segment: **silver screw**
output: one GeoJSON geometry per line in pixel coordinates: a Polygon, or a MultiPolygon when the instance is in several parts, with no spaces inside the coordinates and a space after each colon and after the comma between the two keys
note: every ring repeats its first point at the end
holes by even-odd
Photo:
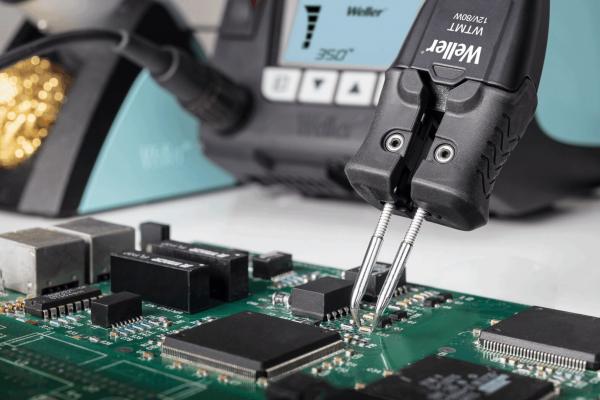
{"type": "Polygon", "coordinates": [[[392,133],[386,138],[385,143],[385,147],[387,151],[392,152],[397,152],[401,150],[404,144],[404,138],[401,134],[397,133],[392,133]]]}
{"type": "Polygon", "coordinates": [[[449,163],[453,159],[455,155],[455,151],[453,147],[451,145],[447,144],[443,144],[443,145],[438,146],[435,151],[435,158],[437,162],[444,164],[449,163]]]}

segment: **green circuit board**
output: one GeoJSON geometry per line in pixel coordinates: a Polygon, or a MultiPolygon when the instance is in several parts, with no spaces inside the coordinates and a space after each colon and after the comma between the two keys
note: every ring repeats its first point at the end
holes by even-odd
{"type": "MultiPolygon", "coordinates": [[[[278,283],[250,278],[251,296],[241,301],[218,305],[203,312],[191,315],[148,303],[143,306],[143,322],[121,329],[119,335],[91,324],[89,313],[84,311],[57,319],[45,320],[3,307],[5,311],[0,317],[0,391],[2,399],[173,399],[265,399],[265,383],[250,382],[169,360],[161,357],[161,343],[165,335],[193,327],[197,324],[243,311],[253,311],[302,322],[308,321],[293,316],[284,306],[271,304],[273,292],[289,292],[292,287],[319,276],[341,276],[338,270],[299,263],[295,263],[294,272],[278,283]]],[[[409,284],[405,293],[395,298],[393,304],[408,310],[409,317],[386,328],[369,333],[358,330],[350,322],[348,316],[322,323],[322,327],[339,331],[343,338],[346,350],[328,359],[316,361],[304,368],[304,372],[321,378],[336,386],[353,388],[368,384],[431,354],[439,354],[554,382],[560,389],[560,399],[598,399],[600,395],[600,376],[594,371],[579,372],[563,369],[542,368],[521,361],[507,360],[484,352],[475,345],[474,332],[523,310],[526,306],[453,292],[454,300],[436,308],[424,308],[422,298],[438,293],[437,289],[409,284]]],[[[8,305],[20,296],[9,292],[1,301],[8,305]]],[[[109,283],[98,285],[105,294],[110,292],[109,283]]]]}

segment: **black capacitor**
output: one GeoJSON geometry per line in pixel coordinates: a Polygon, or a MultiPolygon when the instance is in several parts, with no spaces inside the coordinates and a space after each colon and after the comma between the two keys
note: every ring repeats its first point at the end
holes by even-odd
{"type": "Polygon", "coordinates": [[[433,296],[426,298],[423,302],[423,306],[428,308],[432,308],[444,303],[445,301],[442,297],[438,296],[433,296]]]}
{"type": "Polygon", "coordinates": [[[276,276],[293,270],[293,263],[291,254],[280,252],[272,252],[259,255],[256,255],[252,258],[253,262],[253,277],[263,279],[270,279],[276,276]]]}
{"type": "Polygon", "coordinates": [[[218,249],[214,247],[198,244],[191,244],[174,241],[165,241],[158,244],[153,244],[150,246],[152,253],[171,257],[192,262],[201,263],[208,265],[210,273],[210,296],[215,299],[223,301],[234,301],[248,297],[248,253],[235,250],[218,249]]]}
{"type": "Polygon", "coordinates": [[[160,223],[152,222],[145,222],[139,225],[141,237],[141,247],[143,251],[149,251],[149,244],[159,243],[170,239],[170,225],[160,223]]]}
{"type": "Polygon", "coordinates": [[[111,259],[111,287],[113,292],[128,291],[141,295],[143,300],[170,307],[190,313],[194,313],[208,308],[210,299],[209,268],[205,265],[193,262],[184,261],[170,257],[134,251],[128,251],[118,254],[112,254],[111,259]]]}
{"type": "Polygon", "coordinates": [[[110,328],[111,326],[132,321],[142,316],[142,300],[141,296],[130,292],[121,292],[105,296],[91,302],[90,311],[91,309],[91,320],[93,325],[97,325],[106,328],[110,328]]]}
{"type": "Polygon", "coordinates": [[[388,316],[393,320],[391,321],[396,321],[406,319],[408,318],[408,314],[407,311],[403,310],[398,310],[393,312],[388,316]]]}
{"type": "Polygon", "coordinates": [[[440,292],[438,296],[443,299],[445,300],[443,301],[448,301],[453,299],[453,295],[450,293],[446,292],[442,292],[441,294],[440,292]]]}
{"type": "Polygon", "coordinates": [[[385,328],[391,325],[393,325],[392,324],[394,320],[391,316],[384,316],[380,318],[378,322],[378,327],[381,328],[385,328]]]}

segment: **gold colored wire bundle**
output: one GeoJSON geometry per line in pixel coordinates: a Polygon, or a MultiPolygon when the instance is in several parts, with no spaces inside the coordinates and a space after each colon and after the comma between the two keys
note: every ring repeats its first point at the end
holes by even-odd
{"type": "Polygon", "coordinates": [[[5,69],[0,71],[0,168],[15,168],[31,157],[39,149],[57,118],[66,97],[66,93],[70,82],[69,76],[59,67],[53,64],[49,60],[35,56],[29,59],[21,61],[5,69]]]}

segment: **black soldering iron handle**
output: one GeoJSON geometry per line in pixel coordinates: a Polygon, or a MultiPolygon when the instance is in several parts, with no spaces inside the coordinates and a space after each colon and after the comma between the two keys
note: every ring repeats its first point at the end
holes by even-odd
{"type": "Polygon", "coordinates": [[[418,207],[427,210],[431,221],[462,230],[471,230],[486,224],[489,217],[489,200],[497,177],[531,121],[537,105],[537,92],[544,62],[549,22],[549,0],[426,0],[394,64],[386,74],[386,83],[369,133],[360,149],[346,167],[346,173],[353,187],[368,202],[381,209],[383,203],[395,203],[397,214],[411,216],[418,207]],[[385,145],[390,135],[401,135],[403,145],[397,150],[385,145]]]}
{"type": "Polygon", "coordinates": [[[193,115],[216,131],[225,134],[229,133],[240,127],[246,120],[252,110],[252,96],[248,89],[234,82],[224,74],[206,62],[200,62],[185,52],[178,48],[171,46],[164,47],[158,46],[141,37],[130,35],[126,32],[121,32],[122,38],[118,45],[114,48],[119,54],[137,64],[146,67],[157,83],[175,96],[181,105],[193,115]]]}

